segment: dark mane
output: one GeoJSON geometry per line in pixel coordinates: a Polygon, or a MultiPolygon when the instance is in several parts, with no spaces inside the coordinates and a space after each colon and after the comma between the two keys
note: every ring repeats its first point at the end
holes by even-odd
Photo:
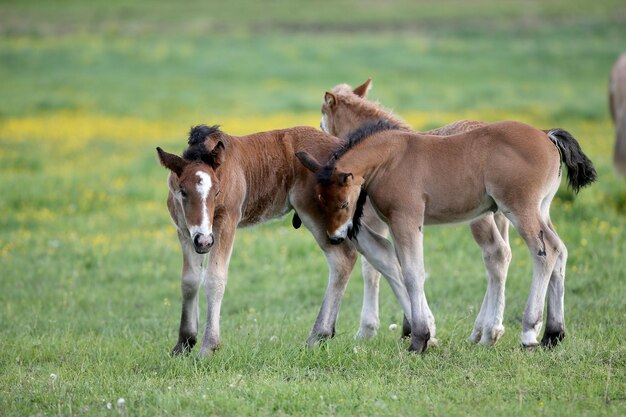
{"type": "MultiPolygon", "coordinates": [[[[332,155],[327,163],[317,172],[316,176],[317,182],[323,185],[328,185],[335,169],[335,165],[337,160],[344,156],[346,152],[366,138],[381,131],[402,129],[402,127],[385,119],[379,119],[366,122],[357,129],[348,134],[347,138],[343,143],[332,155]]],[[[352,227],[348,232],[348,238],[357,240],[356,238],[361,226],[361,218],[363,214],[363,210],[367,197],[366,191],[362,188],[359,195],[352,221],[352,227]]]]}
{"type": "Polygon", "coordinates": [[[189,147],[184,152],[182,156],[185,160],[192,161],[201,161],[209,156],[210,152],[204,144],[205,141],[209,136],[219,134],[220,136],[223,132],[219,129],[219,125],[208,126],[206,125],[198,125],[190,129],[188,143],[189,147]]]}
{"type": "Polygon", "coordinates": [[[327,185],[329,182],[335,167],[335,162],[345,155],[345,153],[357,144],[361,142],[366,138],[376,133],[387,130],[394,130],[401,129],[400,126],[385,119],[369,120],[360,126],[360,127],[349,133],[346,139],[340,147],[335,151],[322,169],[316,175],[317,180],[320,184],[327,185]]]}
{"type": "Polygon", "coordinates": [[[361,225],[361,218],[363,214],[363,211],[367,196],[366,190],[362,188],[360,192],[355,210],[352,221],[352,228],[348,230],[348,237],[351,239],[357,240],[357,236],[359,232],[361,225]]]}

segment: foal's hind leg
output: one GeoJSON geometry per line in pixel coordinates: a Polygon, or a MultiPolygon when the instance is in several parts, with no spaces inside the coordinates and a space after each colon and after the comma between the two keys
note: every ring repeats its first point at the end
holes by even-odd
{"type": "Polygon", "coordinates": [[[178,341],[172,350],[172,354],[177,355],[183,353],[189,352],[197,342],[197,337],[199,317],[198,306],[198,291],[202,281],[202,270],[201,265],[203,256],[196,253],[190,238],[179,231],[178,236],[181,247],[183,258],[183,262],[181,279],[182,307],[178,341]]]}
{"type": "Polygon", "coordinates": [[[505,231],[506,241],[503,237],[503,230],[499,229],[493,215],[490,214],[471,223],[471,229],[475,240],[479,245],[483,253],[483,258],[487,271],[488,278],[487,289],[481,308],[474,325],[470,340],[476,343],[480,341],[483,345],[494,345],[504,333],[504,326],[502,325],[505,301],[505,288],[507,273],[511,258],[511,252],[508,243],[508,222],[505,218],[505,231]]]}
{"type": "MultiPolygon", "coordinates": [[[[547,300],[547,322],[541,342],[542,346],[549,347],[556,346],[565,336],[564,311],[564,292],[565,270],[568,252],[564,244],[561,242],[559,253],[551,275],[548,287],[547,300]]],[[[552,232],[556,235],[556,231],[550,220],[548,220],[548,226],[552,232]]]]}
{"type": "Polygon", "coordinates": [[[548,284],[556,263],[563,251],[563,245],[557,234],[548,225],[549,219],[543,217],[540,213],[529,210],[509,214],[510,218],[520,235],[526,243],[533,259],[533,278],[527,303],[523,316],[521,342],[523,346],[530,348],[538,346],[537,336],[542,326],[543,311],[548,284]]]}

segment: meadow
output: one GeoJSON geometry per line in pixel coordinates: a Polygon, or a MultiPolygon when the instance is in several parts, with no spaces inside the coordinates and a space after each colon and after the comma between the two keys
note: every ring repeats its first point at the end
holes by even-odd
{"type": "Polygon", "coordinates": [[[184,9],[173,2],[93,1],[29,1],[0,3],[0,414],[8,416],[41,415],[176,415],[409,415],[626,415],[626,290],[626,179],[616,177],[612,164],[613,131],[607,108],[607,79],[612,63],[626,46],[626,7],[621,1],[546,1],[502,2],[478,0],[468,7],[461,1],[432,4],[426,1],[362,2],[258,2],[191,2],[184,9]],[[406,354],[407,342],[388,326],[402,321],[402,313],[386,283],[381,284],[381,329],[374,340],[355,341],[362,298],[360,267],[356,267],[343,302],[335,339],[312,351],[304,346],[326,288],[326,261],[306,229],[293,230],[289,217],[238,232],[222,312],[222,348],[209,360],[168,356],[176,341],[180,314],[180,257],[176,236],[165,206],[167,173],[156,161],[155,146],[177,153],[185,148],[188,128],[199,123],[220,124],[227,133],[242,134],[297,125],[318,126],[323,92],[342,81],[356,86],[370,76],[375,80],[371,96],[393,109],[418,129],[429,129],[464,117],[485,120],[517,119],[542,128],[561,127],[573,133],[598,168],[599,182],[575,196],[563,184],[552,206],[552,220],[569,250],[565,300],[567,337],[557,349],[528,352],[519,347],[520,322],[531,279],[530,257],[515,230],[511,232],[513,256],[507,285],[506,334],[493,349],[467,342],[487,284],[481,256],[466,225],[428,228],[425,235],[426,291],[437,322],[439,345],[421,356],[406,354]]]}

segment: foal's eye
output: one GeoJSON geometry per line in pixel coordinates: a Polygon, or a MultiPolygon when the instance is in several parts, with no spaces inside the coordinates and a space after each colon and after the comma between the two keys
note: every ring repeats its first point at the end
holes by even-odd
{"type": "Polygon", "coordinates": [[[180,193],[182,198],[187,198],[188,194],[187,194],[186,190],[182,189],[180,189],[180,193]]]}
{"type": "Polygon", "coordinates": [[[219,196],[221,192],[221,190],[218,190],[215,195],[215,197],[219,196]]]}
{"type": "Polygon", "coordinates": [[[343,202],[340,207],[341,209],[345,209],[348,208],[349,204],[347,201],[345,202],[343,202]]]}

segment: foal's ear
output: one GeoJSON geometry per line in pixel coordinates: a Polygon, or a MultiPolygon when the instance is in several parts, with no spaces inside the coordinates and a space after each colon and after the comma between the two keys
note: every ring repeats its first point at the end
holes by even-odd
{"type": "Polygon", "coordinates": [[[332,108],[335,106],[336,102],[336,97],[333,93],[329,92],[326,92],[324,98],[324,100],[325,104],[331,108],[332,108]]]}
{"type": "Polygon", "coordinates": [[[156,148],[161,165],[167,168],[173,172],[179,177],[180,177],[184,169],[187,164],[187,162],[177,155],[168,153],[164,151],[159,147],[156,148]]]}
{"type": "Polygon", "coordinates": [[[364,99],[371,88],[371,82],[372,80],[370,76],[366,81],[366,82],[359,86],[354,89],[353,92],[356,95],[364,99]]]}
{"type": "Polygon", "coordinates": [[[353,178],[353,174],[351,173],[338,173],[338,181],[340,185],[349,185],[351,181],[353,178]]]}
{"type": "Polygon", "coordinates": [[[219,141],[215,146],[208,156],[207,160],[202,159],[215,170],[224,162],[225,154],[225,147],[222,141],[219,141]]]}
{"type": "Polygon", "coordinates": [[[300,151],[295,154],[304,167],[305,167],[315,174],[323,167],[317,162],[317,160],[307,153],[303,151],[300,151]]]}

